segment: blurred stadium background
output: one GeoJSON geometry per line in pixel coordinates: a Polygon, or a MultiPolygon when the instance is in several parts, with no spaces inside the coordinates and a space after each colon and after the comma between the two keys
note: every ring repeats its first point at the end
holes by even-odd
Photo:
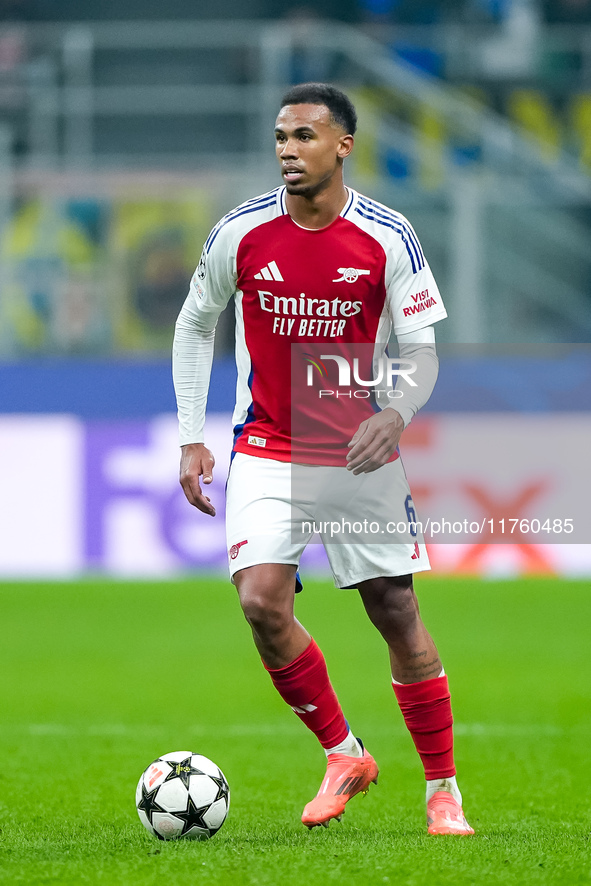
{"type": "MultiPolygon", "coordinates": [[[[221,0],[213,6],[198,0],[107,0],[87,5],[68,0],[0,0],[0,576],[74,576],[88,571],[155,577],[225,566],[224,524],[191,512],[178,487],[176,430],[169,358],[173,325],[208,230],[227,209],[279,183],[273,152],[272,126],[282,91],[293,82],[328,79],[348,91],[359,109],[360,130],[347,181],[408,216],[417,230],[451,315],[437,332],[444,347],[440,385],[427,411],[408,428],[404,452],[416,499],[467,517],[567,518],[586,501],[584,465],[590,452],[591,322],[591,0],[328,0],[290,7],[270,0],[221,0]]],[[[438,570],[506,574],[525,572],[591,575],[591,534],[581,531],[575,544],[542,544],[528,535],[512,545],[452,544],[432,547],[438,570]]],[[[212,496],[221,505],[233,398],[233,320],[228,310],[220,322],[211,392],[208,441],[220,465],[212,496]]],[[[315,545],[307,556],[311,568],[324,568],[315,545]]]]}

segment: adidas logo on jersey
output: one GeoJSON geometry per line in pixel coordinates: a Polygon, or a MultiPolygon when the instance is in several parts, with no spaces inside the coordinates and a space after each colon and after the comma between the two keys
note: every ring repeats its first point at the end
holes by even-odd
{"type": "Polygon", "coordinates": [[[262,268],[260,272],[254,275],[255,279],[274,280],[283,282],[284,280],[275,261],[272,261],[266,266],[262,268]]]}

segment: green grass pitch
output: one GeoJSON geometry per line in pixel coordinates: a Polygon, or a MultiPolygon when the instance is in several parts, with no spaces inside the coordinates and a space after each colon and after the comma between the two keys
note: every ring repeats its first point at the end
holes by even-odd
{"type": "Polygon", "coordinates": [[[591,747],[590,583],[535,579],[496,582],[418,577],[417,588],[423,615],[436,640],[451,681],[456,724],[456,758],[466,814],[478,833],[472,838],[430,838],[425,834],[423,773],[391,691],[385,647],[365,617],[356,591],[335,591],[328,582],[307,582],[296,612],[321,645],[347,718],[379,762],[380,784],[350,802],[342,823],[309,832],[298,821],[303,807],[316,791],[324,772],[324,755],[314,739],[275,693],[260,664],[228,581],[202,577],[176,582],[124,582],[91,580],[69,583],[6,583],[0,586],[0,882],[34,884],[194,884],[280,886],[409,884],[591,883],[589,779],[591,747]],[[209,843],[158,842],[142,828],[134,807],[134,790],[141,771],[161,753],[188,749],[212,757],[223,769],[233,790],[229,819],[209,843]]]}

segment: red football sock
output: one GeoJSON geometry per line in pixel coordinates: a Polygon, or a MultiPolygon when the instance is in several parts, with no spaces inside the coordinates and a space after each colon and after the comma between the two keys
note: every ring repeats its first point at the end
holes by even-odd
{"type": "Polygon", "coordinates": [[[453,756],[453,721],[447,675],[411,684],[392,684],[408,729],[423,763],[427,780],[451,777],[456,774],[453,756]]]}
{"type": "Polygon", "coordinates": [[[270,675],[274,685],[283,699],[289,704],[302,721],[317,737],[324,748],[332,748],[344,741],[349,731],[348,725],[330,681],[322,652],[313,639],[310,644],[294,661],[282,668],[272,669],[265,666],[270,675]]]}

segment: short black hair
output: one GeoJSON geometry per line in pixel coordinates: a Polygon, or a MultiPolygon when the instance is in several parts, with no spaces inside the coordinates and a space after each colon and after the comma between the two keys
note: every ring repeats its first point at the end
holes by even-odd
{"type": "Polygon", "coordinates": [[[328,84],[311,82],[296,85],[290,88],[284,95],[281,102],[282,109],[285,105],[308,104],[325,105],[329,110],[332,120],[344,129],[347,134],[354,135],[357,127],[357,115],[354,107],[347,95],[337,88],[328,84]]]}

